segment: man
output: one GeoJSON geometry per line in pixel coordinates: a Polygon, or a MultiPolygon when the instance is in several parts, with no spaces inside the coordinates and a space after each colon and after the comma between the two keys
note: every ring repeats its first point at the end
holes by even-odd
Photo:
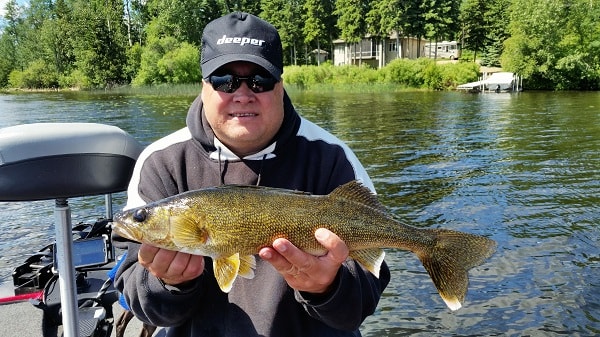
{"type": "MultiPolygon", "coordinates": [[[[340,185],[356,178],[373,190],[373,185],[365,170],[348,147],[335,137],[298,115],[284,89],[281,77],[283,70],[282,46],[276,29],[265,21],[245,13],[232,13],[209,23],[203,32],[201,65],[204,78],[202,92],[189,109],[186,127],[151,144],[139,158],[129,186],[127,209],[189,190],[226,184],[252,184],[306,191],[315,194],[327,194],[340,185]]],[[[168,336],[360,336],[358,329],[364,319],[374,312],[381,294],[389,280],[389,269],[383,264],[379,279],[348,258],[348,247],[335,234],[325,229],[318,229],[314,236],[329,252],[323,256],[311,256],[284,239],[276,239],[272,246],[260,250],[254,279],[238,278],[228,294],[221,292],[215,280],[209,258],[160,249],[149,245],[123,241],[120,246],[128,248],[128,254],[117,275],[116,286],[123,294],[133,313],[144,322],[159,326],[169,326],[168,336]]]]}

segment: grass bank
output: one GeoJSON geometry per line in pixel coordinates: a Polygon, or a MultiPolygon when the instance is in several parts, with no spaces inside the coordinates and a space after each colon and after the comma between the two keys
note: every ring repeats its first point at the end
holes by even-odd
{"type": "Polygon", "coordinates": [[[334,66],[328,63],[318,66],[291,66],[285,67],[283,76],[286,83],[297,87],[301,89],[318,90],[329,88],[336,90],[367,92],[374,90],[406,90],[410,89],[435,90],[453,90],[460,84],[475,81],[479,75],[479,65],[470,62],[448,63],[437,63],[431,59],[422,58],[417,60],[397,59],[380,69],[375,69],[365,66],[334,66]]]}

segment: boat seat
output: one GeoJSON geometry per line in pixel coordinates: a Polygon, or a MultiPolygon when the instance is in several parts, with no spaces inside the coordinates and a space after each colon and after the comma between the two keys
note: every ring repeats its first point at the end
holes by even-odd
{"type": "Polygon", "coordinates": [[[0,129],[0,201],[26,201],[67,198],[94,195],[107,194],[126,190],[135,162],[143,147],[130,135],[118,127],[94,123],[35,123],[8,127],[0,129]]]}

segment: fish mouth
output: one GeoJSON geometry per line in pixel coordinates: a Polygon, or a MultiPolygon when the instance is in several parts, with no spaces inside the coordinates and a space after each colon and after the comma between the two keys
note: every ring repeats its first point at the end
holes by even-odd
{"type": "Polygon", "coordinates": [[[127,226],[122,225],[121,223],[117,223],[113,222],[113,232],[122,237],[128,239],[138,241],[142,238],[138,238],[138,237],[137,233],[127,226]]]}
{"type": "Polygon", "coordinates": [[[139,241],[142,239],[140,231],[127,224],[124,220],[124,214],[116,214],[112,223],[112,228],[113,232],[122,237],[130,240],[139,241]]]}

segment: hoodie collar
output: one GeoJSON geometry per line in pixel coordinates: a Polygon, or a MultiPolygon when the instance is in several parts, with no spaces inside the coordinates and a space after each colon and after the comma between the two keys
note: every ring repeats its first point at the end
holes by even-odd
{"type": "Polygon", "coordinates": [[[212,160],[219,161],[230,161],[253,160],[258,160],[271,159],[277,156],[273,153],[276,147],[276,142],[273,143],[259,152],[241,158],[234,153],[223,144],[218,138],[214,137],[213,143],[217,149],[209,152],[209,155],[212,160]]]}

